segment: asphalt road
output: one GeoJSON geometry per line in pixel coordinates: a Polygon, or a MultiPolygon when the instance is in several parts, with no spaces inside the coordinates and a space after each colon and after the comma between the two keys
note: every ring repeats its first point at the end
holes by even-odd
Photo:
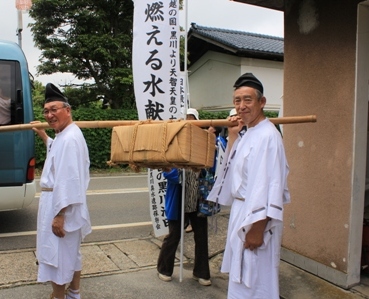
{"type": "MultiPolygon", "coordinates": [[[[87,198],[93,231],[90,235],[86,237],[85,242],[92,242],[116,240],[130,238],[144,237],[149,235],[152,229],[149,211],[149,200],[146,174],[136,174],[138,175],[108,176],[95,176],[91,177],[87,198]]],[[[29,207],[21,210],[0,212],[0,251],[31,248],[35,247],[36,241],[36,235],[37,213],[39,198],[38,192],[34,201],[29,207]]]]}

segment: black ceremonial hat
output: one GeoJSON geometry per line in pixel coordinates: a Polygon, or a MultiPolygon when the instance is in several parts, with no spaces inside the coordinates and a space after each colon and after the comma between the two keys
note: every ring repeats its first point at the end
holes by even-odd
{"type": "Polygon", "coordinates": [[[56,101],[59,101],[68,103],[68,100],[63,94],[56,86],[51,83],[49,83],[46,85],[45,96],[45,103],[56,101]]]}
{"type": "Polygon", "coordinates": [[[246,86],[254,88],[258,90],[263,94],[263,86],[261,82],[251,73],[246,73],[242,75],[241,75],[235,82],[233,87],[236,89],[243,86],[246,86]]]}

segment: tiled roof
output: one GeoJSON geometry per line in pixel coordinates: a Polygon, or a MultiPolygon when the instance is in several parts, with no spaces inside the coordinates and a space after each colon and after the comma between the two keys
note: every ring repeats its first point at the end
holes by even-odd
{"type": "Polygon", "coordinates": [[[207,50],[211,49],[217,51],[218,48],[220,51],[239,56],[252,57],[274,60],[283,60],[284,48],[284,38],[241,31],[217,28],[207,27],[202,26],[192,23],[188,36],[190,54],[198,58],[200,53],[191,53],[191,47],[193,51],[198,51],[202,52],[200,56],[205,52],[200,50],[199,44],[201,44],[203,49],[206,45],[207,50]],[[196,45],[193,43],[199,43],[196,45]]]}
{"type": "Polygon", "coordinates": [[[287,1],[283,0],[233,0],[233,1],[242,3],[254,5],[270,9],[276,9],[274,10],[284,11],[285,9],[286,4],[284,3],[287,1]]]}

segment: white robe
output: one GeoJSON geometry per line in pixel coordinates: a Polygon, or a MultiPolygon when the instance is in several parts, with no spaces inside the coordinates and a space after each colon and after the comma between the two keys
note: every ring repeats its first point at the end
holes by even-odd
{"type": "Polygon", "coordinates": [[[281,241],[282,234],[283,204],[290,202],[290,197],[287,185],[288,166],[281,136],[272,123],[267,118],[254,127],[248,129],[243,137],[236,140],[231,150],[227,149],[225,166],[221,171],[207,200],[216,201],[223,205],[232,205],[228,229],[227,239],[221,271],[229,274],[229,280],[228,298],[237,298],[270,299],[279,298],[278,276],[281,241]],[[245,237],[252,224],[267,217],[271,218],[267,225],[264,235],[264,242],[261,247],[253,251],[244,248],[245,237]],[[235,198],[245,199],[243,201],[235,198]]]}
{"type": "Polygon", "coordinates": [[[41,192],[38,215],[37,226],[37,258],[39,263],[38,280],[40,282],[52,281],[60,285],[70,282],[73,277],[74,271],[81,270],[80,252],[79,251],[81,241],[85,236],[91,232],[91,224],[86,199],[86,193],[89,182],[89,160],[88,149],[85,140],[81,131],[76,124],[72,123],[61,132],[56,135],[55,139],[48,138],[47,143],[47,156],[44,165],[40,181],[41,188],[52,188],[54,191],[45,191],[41,192]],[[66,231],[66,235],[63,239],[55,236],[52,231],[52,223],[53,219],[60,210],[68,206],[65,212],[64,230],[66,231]]]}

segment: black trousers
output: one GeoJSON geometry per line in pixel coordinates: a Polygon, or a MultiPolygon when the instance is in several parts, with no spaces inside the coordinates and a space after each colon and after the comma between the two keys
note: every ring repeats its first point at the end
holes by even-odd
{"type": "MultiPolygon", "coordinates": [[[[210,275],[208,251],[208,230],[207,217],[198,217],[196,212],[191,213],[185,213],[185,218],[189,218],[193,230],[195,245],[195,255],[193,275],[199,278],[210,279],[210,275]]],[[[181,223],[180,219],[175,221],[169,221],[169,234],[164,238],[158,260],[157,267],[158,272],[165,275],[170,276],[173,274],[175,255],[181,236],[181,223]]]]}

